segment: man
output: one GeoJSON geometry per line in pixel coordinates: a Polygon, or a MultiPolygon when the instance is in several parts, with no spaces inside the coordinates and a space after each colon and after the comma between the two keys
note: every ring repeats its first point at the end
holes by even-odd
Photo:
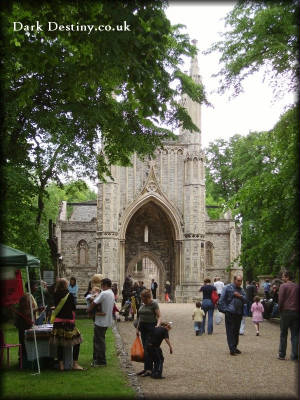
{"type": "Polygon", "coordinates": [[[243,314],[243,306],[246,302],[246,298],[245,293],[241,286],[242,284],[242,276],[238,275],[234,277],[234,282],[225,286],[222,292],[221,296],[219,300],[219,310],[225,313],[225,323],[228,346],[230,351],[230,355],[235,356],[242,353],[237,347],[239,339],[239,332],[242,318],[243,314]]]}
{"type": "Polygon", "coordinates": [[[246,285],[246,291],[247,309],[247,313],[250,318],[251,316],[251,308],[253,301],[253,300],[257,293],[257,289],[255,283],[255,281],[252,281],[251,284],[246,285]]]}
{"type": "Polygon", "coordinates": [[[287,271],[282,274],[282,279],[284,283],[280,286],[279,290],[278,301],[278,307],[280,314],[280,341],[278,359],[284,360],[286,355],[288,328],[290,328],[291,336],[291,360],[298,361],[299,331],[299,286],[291,281],[291,273],[287,271]]]}
{"type": "Polygon", "coordinates": [[[270,289],[271,285],[268,279],[266,279],[263,285],[264,293],[266,299],[269,299],[270,295],[270,289]]]}
{"type": "Polygon", "coordinates": [[[216,277],[214,283],[214,287],[215,285],[219,298],[220,298],[224,284],[221,280],[220,277],[216,277]]]}
{"type": "Polygon", "coordinates": [[[153,299],[156,299],[156,295],[157,287],[158,287],[157,283],[153,278],[151,281],[151,290],[153,299]]]}
{"type": "Polygon", "coordinates": [[[96,312],[95,317],[94,330],[94,334],[93,361],[91,366],[94,367],[106,366],[106,356],[105,352],[106,348],[105,343],[105,337],[107,328],[111,326],[113,321],[112,314],[113,309],[115,301],[114,294],[111,289],[112,283],[110,279],[104,278],[101,283],[102,292],[96,297],[87,310],[90,313],[99,303],[101,306],[101,312],[96,312]]]}

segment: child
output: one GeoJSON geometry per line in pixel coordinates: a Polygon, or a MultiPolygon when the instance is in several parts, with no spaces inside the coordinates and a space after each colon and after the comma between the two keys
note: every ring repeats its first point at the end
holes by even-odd
{"type": "MultiPolygon", "coordinates": [[[[90,304],[92,303],[95,298],[99,295],[101,291],[99,287],[95,286],[94,286],[91,291],[91,293],[86,296],[87,303],[90,304]]],[[[98,304],[92,311],[92,313],[89,313],[89,317],[94,319],[95,321],[95,315],[105,315],[105,313],[102,313],[101,304],[98,304]]]]}
{"type": "Polygon", "coordinates": [[[192,319],[194,322],[194,327],[196,336],[201,335],[202,335],[201,330],[201,325],[203,320],[203,316],[205,315],[204,311],[201,308],[201,303],[202,302],[198,301],[196,303],[196,308],[193,310],[192,319]]]}
{"type": "Polygon", "coordinates": [[[164,358],[160,345],[164,339],[168,345],[170,350],[170,354],[172,354],[173,350],[169,340],[169,331],[171,328],[172,323],[170,321],[169,323],[163,322],[159,327],[155,327],[152,332],[148,342],[147,349],[149,356],[150,360],[152,363],[153,367],[152,371],[151,378],[158,379],[163,379],[162,373],[163,367],[164,358]]]}
{"type": "Polygon", "coordinates": [[[264,308],[260,301],[260,297],[259,296],[255,296],[254,299],[254,301],[251,307],[252,316],[252,320],[255,326],[256,330],[256,336],[259,336],[259,323],[262,322],[263,322],[263,316],[264,308]]]}

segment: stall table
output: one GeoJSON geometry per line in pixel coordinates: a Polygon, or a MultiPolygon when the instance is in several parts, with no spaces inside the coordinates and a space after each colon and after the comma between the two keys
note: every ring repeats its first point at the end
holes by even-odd
{"type": "MultiPolygon", "coordinates": [[[[38,354],[39,359],[45,358],[49,358],[53,359],[56,358],[57,350],[56,346],[50,345],[49,341],[51,333],[53,326],[52,324],[45,324],[43,325],[35,326],[31,329],[25,330],[25,345],[27,356],[28,361],[32,361],[36,360],[36,352],[34,340],[34,330],[36,335],[38,354]]],[[[72,369],[73,359],[73,350],[72,346],[68,347],[64,347],[64,365],[65,369],[72,369]]]]}

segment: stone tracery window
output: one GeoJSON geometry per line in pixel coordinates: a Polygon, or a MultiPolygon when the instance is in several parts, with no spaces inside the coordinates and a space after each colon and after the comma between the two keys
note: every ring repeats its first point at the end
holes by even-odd
{"type": "Polygon", "coordinates": [[[212,243],[210,242],[206,242],[206,265],[208,265],[212,266],[213,264],[213,248],[214,248],[212,243]]]}
{"type": "Polygon", "coordinates": [[[82,265],[87,264],[88,264],[88,246],[86,241],[84,240],[80,240],[78,243],[77,247],[78,257],[78,264],[82,265]]]}

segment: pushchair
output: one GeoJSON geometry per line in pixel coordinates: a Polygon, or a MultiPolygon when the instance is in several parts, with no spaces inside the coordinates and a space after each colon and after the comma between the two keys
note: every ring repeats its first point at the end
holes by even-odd
{"type": "Polygon", "coordinates": [[[263,317],[264,319],[268,319],[271,318],[272,312],[274,305],[272,299],[268,299],[264,298],[261,302],[264,308],[263,317]]]}
{"type": "Polygon", "coordinates": [[[131,298],[126,300],[124,304],[119,312],[119,314],[125,317],[125,321],[132,320],[134,320],[134,315],[136,312],[136,301],[135,296],[131,296],[131,298]],[[129,317],[129,315],[130,314],[133,316],[129,317]]]}
{"type": "Polygon", "coordinates": [[[125,321],[128,321],[129,319],[129,315],[131,307],[131,300],[129,299],[127,300],[126,300],[124,304],[121,309],[120,308],[119,314],[125,317],[125,321]]]}

